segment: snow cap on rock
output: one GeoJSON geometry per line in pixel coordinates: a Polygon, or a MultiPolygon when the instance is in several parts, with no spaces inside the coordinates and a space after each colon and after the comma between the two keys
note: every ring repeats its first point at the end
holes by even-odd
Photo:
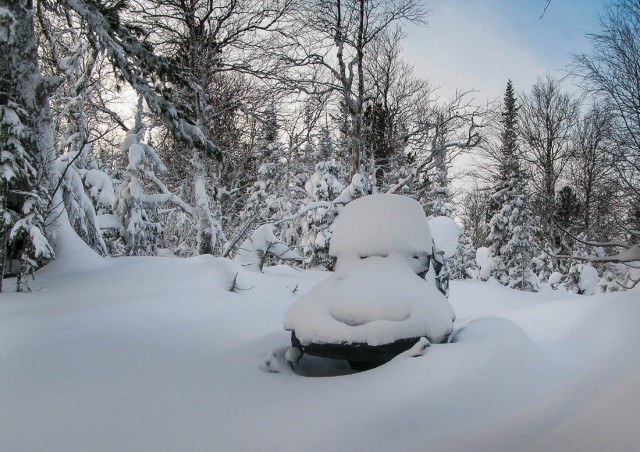
{"type": "Polygon", "coordinates": [[[332,239],[329,252],[332,256],[339,257],[346,254],[357,254],[361,256],[386,255],[390,250],[418,254],[423,254],[431,250],[431,237],[427,220],[423,210],[419,203],[413,199],[399,195],[391,194],[377,194],[363,197],[355,200],[346,205],[334,223],[332,239]]]}

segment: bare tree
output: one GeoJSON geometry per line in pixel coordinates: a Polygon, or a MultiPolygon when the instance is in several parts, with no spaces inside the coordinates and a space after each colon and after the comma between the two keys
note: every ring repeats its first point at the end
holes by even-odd
{"type": "MultiPolygon", "coordinates": [[[[176,87],[178,93],[195,114],[196,124],[210,136],[216,135],[221,139],[224,134],[214,130],[220,123],[220,117],[232,117],[234,112],[246,101],[239,96],[240,92],[221,100],[218,95],[228,81],[227,72],[248,70],[247,60],[243,58],[243,53],[248,52],[261,41],[261,33],[273,30],[291,7],[292,1],[280,2],[276,1],[254,2],[243,0],[222,0],[218,1],[192,0],[178,0],[160,1],[150,0],[136,3],[136,12],[152,32],[151,37],[161,51],[174,60],[190,83],[176,87]]],[[[222,230],[219,199],[212,199],[208,189],[209,185],[220,186],[215,173],[209,171],[210,162],[202,150],[196,147],[190,147],[193,180],[193,201],[195,206],[197,230],[197,254],[213,254],[216,250],[222,252],[225,240],[222,230]]],[[[216,194],[225,192],[219,189],[216,194]]]]}
{"type": "Polygon", "coordinates": [[[640,58],[640,0],[617,0],[607,7],[600,20],[602,29],[601,33],[589,35],[593,48],[592,53],[575,55],[572,73],[580,78],[585,89],[599,97],[605,102],[605,107],[613,116],[614,127],[613,134],[614,144],[608,150],[619,179],[637,200],[640,195],[640,58]]]}
{"type": "Polygon", "coordinates": [[[618,188],[611,156],[609,151],[614,144],[612,140],[613,115],[602,105],[595,102],[589,111],[577,122],[572,142],[571,158],[568,164],[569,172],[568,177],[581,200],[582,224],[580,228],[589,239],[608,240],[607,230],[605,222],[612,223],[614,203],[612,197],[608,196],[618,188]]]}
{"type": "Polygon", "coordinates": [[[337,93],[350,121],[349,140],[352,175],[361,171],[362,159],[363,119],[366,103],[373,99],[366,85],[366,55],[378,36],[394,24],[405,22],[423,23],[427,12],[419,0],[309,0],[302,3],[294,26],[288,35],[289,42],[277,58],[291,68],[288,79],[297,89],[309,92],[328,92],[337,93]]]}
{"type": "Polygon", "coordinates": [[[490,198],[489,190],[479,187],[476,181],[471,188],[462,195],[458,205],[457,214],[462,223],[462,227],[472,240],[475,247],[480,247],[485,245],[487,236],[489,231],[488,226],[488,209],[490,198]]]}
{"type": "Polygon", "coordinates": [[[556,186],[571,155],[571,137],[578,118],[579,102],[563,91],[560,82],[548,75],[544,78],[539,78],[532,88],[531,93],[521,96],[522,104],[520,112],[521,124],[520,129],[524,144],[524,156],[528,164],[535,197],[534,201],[538,206],[538,214],[540,215],[542,231],[549,240],[553,237],[553,219],[555,210],[556,186]]]}

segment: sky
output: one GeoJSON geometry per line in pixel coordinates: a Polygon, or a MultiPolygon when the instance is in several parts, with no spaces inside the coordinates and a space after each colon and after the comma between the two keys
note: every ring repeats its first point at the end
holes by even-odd
{"type": "Polygon", "coordinates": [[[408,35],[404,43],[404,57],[414,65],[417,75],[441,87],[443,95],[449,95],[458,90],[476,90],[476,100],[491,100],[502,97],[507,80],[511,79],[517,92],[528,91],[539,76],[549,73],[559,78],[567,74],[563,70],[570,62],[572,53],[588,52],[591,46],[585,34],[599,31],[599,16],[608,0],[553,0],[541,19],[547,0],[431,0],[428,4],[430,11],[427,26],[407,26],[408,35]]]}

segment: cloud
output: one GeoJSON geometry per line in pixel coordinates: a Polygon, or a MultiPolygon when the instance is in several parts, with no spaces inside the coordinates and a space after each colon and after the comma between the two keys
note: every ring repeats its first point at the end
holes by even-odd
{"type": "Polygon", "coordinates": [[[409,26],[407,39],[404,44],[406,58],[414,64],[417,74],[442,87],[443,94],[453,93],[456,89],[463,90],[475,89],[479,92],[476,97],[481,100],[500,97],[509,78],[513,80],[517,90],[527,91],[537,78],[548,72],[559,72],[569,61],[571,52],[581,51],[588,42],[584,37],[588,26],[595,26],[600,1],[591,1],[586,8],[562,8],[550,9],[542,20],[538,19],[542,11],[536,2],[524,2],[509,0],[486,0],[482,2],[471,2],[460,0],[449,0],[444,4],[433,5],[428,27],[409,26]]]}

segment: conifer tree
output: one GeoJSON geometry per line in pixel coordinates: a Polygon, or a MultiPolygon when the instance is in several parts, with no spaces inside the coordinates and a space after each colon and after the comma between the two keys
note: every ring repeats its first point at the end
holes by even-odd
{"type": "Polygon", "coordinates": [[[489,201],[489,225],[490,229],[488,237],[489,247],[492,253],[494,265],[499,265],[500,250],[507,240],[507,218],[501,214],[502,207],[508,200],[511,189],[512,175],[515,165],[519,167],[517,157],[518,146],[517,139],[517,117],[519,108],[516,103],[515,94],[511,80],[508,80],[506,88],[501,121],[500,154],[501,158],[498,163],[497,179],[494,183],[493,191],[489,201]]]}
{"type": "Polygon", "coordinates": [[[316,170],[304,186],[307,193],[306,204],[322,203],[319,207],[310,209],[302,220],[302,244],[306,258],[306,265],[310,268],[318,267],[331,268],[333,264],[333,259],[329,254],[329,246],[331,235],[330,227],[338,212],[337,206],[332,203],[344,190],[344,185],[339,181],[342,166],[334,160],[326,160],[318,163],[315,168],[316,170]]]}
{"type": "Polygon", "coordinates": [[[44,214],[48,197],[39,181],[39,174],[32,163],[32,159],[25,149],[31,139],[29,130],[20,118],[29,114],[9,99],[5,105],[0,105],[0,261],[0,292],[2,288],[1,281],[5,271],[5,262],[10,248],[22,248],[15,250],[20,261],[16,289],[20,292],[29,290],[26,282],[27,276],[37,268],[38,264],[53,257],[53,251],[44,234],[44,214]],[[11,246],[19,243],[21,247],[11,246]]]}
{"type": "Polygon", "coordinates": [[[162,226],[157,217],[157,206],[170,200],[174,196],[170,193],[154,194],[146,194],[142,183],[144,177],[155,179],[154,171],[166,172],[166,169],[153,148],[142,142],[144,135],[145,127],[141,120],[142,108],[140,103],[135,127],[125,137],[122,147],[122,151],[127,154],[128,160],[125,179],[119,188],[114,209],[122,224],[125,235],[126,252],[130,255],[155,255],[159,236],[162,230],[162,226]]]}
{"type": "Polygon", "coordinates": [[[456,253],[451,259],[451,279],[472,279],[477,277],[476,253],[476,249],[470,236],[461,228],[459,228],[458,245],[456,253]]]}
{"type": "MultiPolygon", "coordinates": [[[[2,171],[0,175],[0,201],[2,254],[1,259],[5,260],[7,246],[13,246],[20,263],[17,280],[17,291],[28,291],[27,277],[43,262],[53,258],[53,250],[45,236],[45,220],[50,203],[49,189],[52,185],[50,163],[53,159],[53,143],[50,122],[48,97],[61,81],[56,77],[45,77],[40,75],[36,36],[33,25],[32,1],[9,2],[3,1],[0,5],[0,144],[2,171]]],[[[4,269],[0,277],[4,277],[4,269]]]]}
{"type": "Polygon", "coordinates": [[[260,135],[257,140],[255,151],[257,160],[260,164],[257,171],[256,179],[241,216],[242,221],[260,224],[273,222],[277,219],[280,208],[279,204],[283,201],[282,190],[286,178],[284,168],[280,160],[283,156],[284,148],[278,137],[279,128],[275,108],[272,103],[265,111],[265,119],[262,124],[260,135]]]}
{"type": "Polygon", "coordinates": [[[538,229],[530,206],[526,188],[526,176],[520,165],[520,155],[518,145],[518,107],[511,81],[509,81],[506,88],[502,115],[501,152],[502,157],[491,201],[494,209],[498,209],[493,215],[490,221],[490,232],[488,238],[490,244],[492,275],[504,285],[522,290],[537,291],[538,287],[537,279],[531,267],[531,261],[537,252],[535,234],[538,229]]]}

